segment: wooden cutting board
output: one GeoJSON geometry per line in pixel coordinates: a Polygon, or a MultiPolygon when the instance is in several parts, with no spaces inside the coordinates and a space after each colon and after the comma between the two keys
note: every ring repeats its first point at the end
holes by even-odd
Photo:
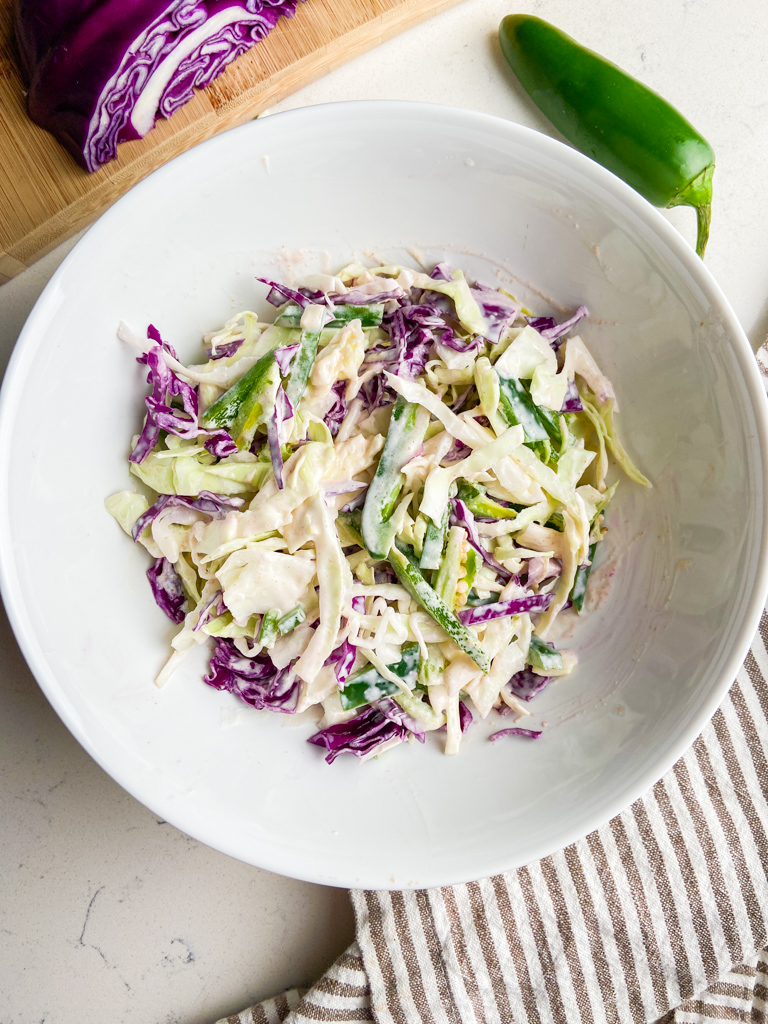
{"type": "Polygon", "coordinates": [[[144,139],[120,144],[118,158],[92,174],[83,171],[53,137],[28,120],[15,50],[11,0],[0,0],[0,283],[7,281],[99,216],[113,202],[154,169],[199,142],[250,119],[283,98],[346,61],[436,13],[455,5],[460,0],[305,0],[291,20],[283,18],[268,37],[228,67],[225,72],[168,120],[161,119],[144,139]]]}

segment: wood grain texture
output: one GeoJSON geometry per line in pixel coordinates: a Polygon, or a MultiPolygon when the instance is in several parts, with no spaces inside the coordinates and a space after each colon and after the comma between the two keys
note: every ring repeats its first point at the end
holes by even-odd
{"type": "Polygon", "coordinates": [[[457,4],[461,0],[305,0],[292,20],[283,18],[267,38],[230,65],[225,72],[168,120],[161,119],[145,139],[120,144],[117,159],[88,175],[51,136],[28,119],[13,39],[12,0],[0,0],[0,283],[10,279],[94,219],[138,181],[176,155],[226,129],[242,124],[293,92],[345,62],[432,15],[457,4]]]}

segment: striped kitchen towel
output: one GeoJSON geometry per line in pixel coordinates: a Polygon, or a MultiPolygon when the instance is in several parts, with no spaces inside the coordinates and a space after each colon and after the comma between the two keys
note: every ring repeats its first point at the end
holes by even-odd
{"type": "Polygon", "coordinates": [[[768,612],[764,616],[745,663],[725,700],[698,740],[652,790],[603,827],[556,854],[506,874],[458,886],[410,892],[352,892],[358,939],[306,994],[293,990],[227,1019],[228,1024],[306,1024],[311,1021],[372,1022],[379,1024],[615,1024],[662,1021],[666,1024],[711,1024],[712,1020],[768,1022],[768,760],[768,612]]]}

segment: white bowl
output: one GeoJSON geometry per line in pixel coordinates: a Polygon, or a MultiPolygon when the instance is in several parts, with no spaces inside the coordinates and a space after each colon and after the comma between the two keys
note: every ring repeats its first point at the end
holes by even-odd
{"type": "Polygon", "coordinates": [[[18,640],[42,688],[71,731],[107,772],[153,811],[212,847],[264,868],[316,882],[370,888],[430,886],[481,877],[537,859],[588,833],[652,785],[695,738],[722,699],[747,651],[765,596],[766,400],[747,340],[706,268],[660,215],[623,183],[586,158],[547,137],[487,115],[421,104],[361,102],[293,110],[226,133],[174,160],[127,194],[81,240],[44,291],[21,336],[4,384],[0,414],[0,550],[3,593],[18,640]],[[199,353],[200,336],[239,309],[264,304],[255,273],[279,276],[290,258],[339,265],[361,250],[404,261],[404,246],[415,246],[431,260],[446,257],[480,279],[505,282],[537,313],[588,305],[593,317],[579,330],[618,389],[622,438],[654,485],[650,492],[624,481],[609,515],[610,538],[593,589],[598,605],[579,622],[573,639],[582,659],[575,675],[552,686],[530,706],[546,727],[542,740],[486,743],[487,726],[474,726],[458,758],[443,757],[438,736],[423,747],[404,745],[363,766],[349,756],[329,767],[307,739],[314,722],[253,711],[202,683],[203,659],[188,662],[162,691],[151,682],[167,654],[173,628],[154,605],[144,574],[148,563],[104,511],[104,496],[132,484],[125,461],[130,435],[139,428],[144,390],[142,370],[114,334],[120,318],[139,329],[153,321],[186,359],[199,353]]]}

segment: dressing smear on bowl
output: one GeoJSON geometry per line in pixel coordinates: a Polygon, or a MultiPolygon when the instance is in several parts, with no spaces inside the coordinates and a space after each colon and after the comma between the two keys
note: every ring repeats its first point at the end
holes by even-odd
{"type": "Polygon", "coordinates": [[[649,485],[616,438],[616,394],[575,329],[588,312],[582,306],[563,322],[531,315],[509,292],[466,280],[461,270],[440,263],[428,274],[402,266],[350,264],[334,274],[313,274],[295,288],[260,278],[277,313],[272,324],[245,310],[204,338],[207,361],[186,367],[153,325],[141,337],[121,323],[118,337],[139,347],[150,387],[143,430],[131,443],[130,470],[153,494],[124,491],[107,498],[107,509],[154,560],[146,575],[158,605],[180,628],[157,682],[161,686],[193,647],[213,644],[206,682],[259,709],[290,715],[320,705],[324,716],[310,742],[325,748],[328,763],[345,751],[363,759],[441,729],[446,753],[455,754],[475,717],[512,716],[489,738],[538,738],[543,730],[529,723],[531,701],[554,680],[573,671],[577,658],[549,641],[557,615],[567,607],[582,613],[592,563],[603,536],[605,512],[618,484],[607,484],[609,454],[635,484],[649,485]]]}

